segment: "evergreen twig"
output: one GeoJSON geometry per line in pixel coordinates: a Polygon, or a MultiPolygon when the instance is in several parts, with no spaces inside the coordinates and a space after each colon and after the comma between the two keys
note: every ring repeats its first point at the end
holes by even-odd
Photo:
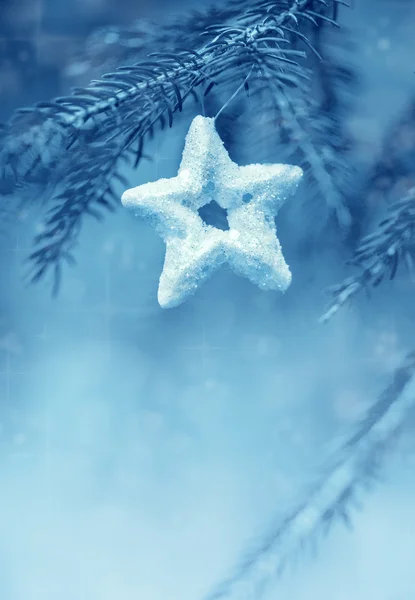
{"type": "Polygon", "coordinates": [[[403,259],[409,270],[413,273],[414,267],[412,258],[415,229],[415,188],[412,188],[405,197],[390,206],[387,217],[381,222],[373,233],[364,237],[354,253],[353,259],[348,263],[361,269],[360,273],[349,277],[339,284],[327,289],[332,296],[331,304],[320,320],[324,322],[328,321],[345,303],[349,302],[359,292],[366,289],[370,286],[378,286],[387,275],[391,280],[395,277],[400,260],[403,259]]]}
{"type": "Polygon", "coordinates": [[[36,249],[29,258],[33,271],[31,280],[36,281],[52,268],[55,273],[55,290],[63,259],[73,262],[72,252],[77,240],[83,216],[88,214],[98,217],[100,208],[116,207],[117,202],[112,185],[120,175],[120,163],[124,160],[137,166],[143,156],[145,140],[154,135],[156,127],[172,126],[175,115],[200,86],[205,86],[205,94],[214,87],[233,85],[242,81],[251,68],[255,77],[272,79],[274,85],[289,94],[289,90],[308,89],[308,72],[304,62],[306,51],[297,49],[296,44],[304,44],[307,51],[313,46],[307,35],[310,28],[326,24],[336,25],[334,8],[343,0],[258,0],[242,3],[238,19],[208,26],[204,32],[209,41],[195,50],[178,50],[160,53],[136,64],[121,67],[73,93],[17,112],[1,133],[0,176],[11,171],[20,188],[38,181],[40,168],[44,181],[54,181],[56,190],[46,217],[44,231],[35,238],[36,249]]]}
{"type": "Polygon", "coordinates": [[[410,353],[401,366],[394,374],[392,382],[370,409],[356,430],[341,447],[331,464],[314,487],[305,494],[306,500],[288,515],[266,538],[259,547],[255,548],[238,567],[234,574],[217,587],[205,600],[221,600],[225,598],[242,598],[246,600],[260,600],[272,580],[282,575],[291,564],[304,553],[307,548],[314,549],[319,539],[329,531],[336,522],[340,520],[351,527],[351,512],[358,504],[361,493],[371,488],[379,479],[381,468],[387,453],[400,435],[408,414],[413,410],[415,403],[415,353],[410,353]]]}
{"type": "MultiPolygon", "coordinates": [[[[322,323],[329,320],[344,305],[350,302],[360,291],[368,291],[370,287],[379,285],[388,275],[391,280],[395,277],[399,264],[403,262],[411,274],[413,271],[413,261],[415,222],[415,180],[414,175],[415,153],[415,102],[413,98],[400,117],[388,130],[385,137],[380,155],[373,164],[356,198],[356,204],[371,206],[369,214],[378,213],[387,206],[386,215],[372,231],[361,240],[348,264],[359,269],[357,273],[348,277],[341,283],[331,286],[327,291],[331,298],[328,308],[321,318],[322,323]]],[[[363,218],[358,226],[363,227],[363,218]]]]}

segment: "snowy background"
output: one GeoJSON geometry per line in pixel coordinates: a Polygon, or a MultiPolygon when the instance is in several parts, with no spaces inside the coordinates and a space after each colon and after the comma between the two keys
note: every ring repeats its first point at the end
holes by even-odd
{"type": "MultiPolygon", "coordinates": [[[[164,311],[157,305],[156,294],[165,246],[152,229],[123,210],[99,223],[86,220],[77,253],[78,267],[66,271],[60,296],[52,300],[47,284],[25,287],[23,261],[41,221],[36,207],[29,206],[1,239],[0,354],[0,596],[1,600],[197,600],[232,569],[243,553],[292,507],[325,463],[338,436],[348,432],[388,383],[391,374],[412,347],[415,330],[412,296],[414,286],[405,275],[380,287],[370,302],[363,298],[324,327],[317,322],[325,307],[324,286],[342,279],[344,251],[333,243],[308,254],[296,252],[297,242],[308,238],[310,224],[304,219],[292,230],[291,206],[284,207],[279,235],[294,281],[285,296],[262,292],[225,269],[216,274],[193,298],[178,308],[164,311]]],[[[306,559],[272,588],[269,597],[302,600],[414,600],[413,557],[415,553],[415,446],[410,446],[390,460],[384,484],[365,500],[363,512],[355,515],[353,532],[337,528],[321,546],[316,560],[306,559]]],[[[26,3],[8,0],[1,5],[0,118],[5,119],[15,107],[65,91],[68,60],[95,26],[146,16],[158,20],[163,13],[187,9],[193,3],[110,1],[26,3]]],[[[399,114],[415,87],[413,71],[415,9],[411,4],[361,0],[352,11],[342,11],[342,20],[352,28],[364,86],[350,125],[359,136],[360,160],[369,161],[379,150],[383,133],[399,114]]],[[[157,160],[145,164],[132,176],[134,185],[176,174],[189,121],[183,120],[150,148],[157,160]]]]}

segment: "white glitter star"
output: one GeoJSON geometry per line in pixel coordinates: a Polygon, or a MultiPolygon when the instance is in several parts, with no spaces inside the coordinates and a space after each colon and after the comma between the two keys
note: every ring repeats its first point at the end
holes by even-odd
{"type": "Polygon", "coordinates": [[[162,179],[127,190],[122,197],[122,204],[153,225],[166,244],[165,262],[159,283],[158,296],[159,304],[164,308],[177,306],[196,290],[216,269],[226,262],[238,274],[247,278],[264,290],[286,290],[291,281],[291,273],[284,259],[276,233],[274,217],[288,195],[293,194],[302,176],[302,168],[280,164],[253,164],[240,167],[231,160],[215,128],[214,119],[197,116],[193,121],[188,132],[178,176],[168,179],[162,179]],[[229,230],[221,230],[204,223],[197,211],[213,200],[227,211],[229,230]]]}

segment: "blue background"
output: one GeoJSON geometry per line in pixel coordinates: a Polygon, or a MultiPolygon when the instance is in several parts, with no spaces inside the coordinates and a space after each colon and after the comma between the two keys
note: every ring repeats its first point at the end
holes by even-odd
{"type": "MultiPolygon", "coordinates": [[[[78,267],[66,270],[60,295],[54,300],[46,283],[25,287],[23,262],[43,218],[39,205],[28,204],[1,239],[0,356],[0,596],[1,600],[171,600],[197,600],[232,569],[243,553],[293,507],[325,463],[338,437],[347,433],[390,381],[391,374],[414,344],[413,284],[405,274],[375,291],[370,301],[362,298],[323,327],[317,322],[325,307],[324,286],[341,280],[346,273],[342,243],[321,244],[305,256],[297,248],[313,235],[314,220],[301,210],[308,198],[305,188],[282,211],[279,237],[294,280],[286,294],[265,293],[223,268],[191,299],[176,309],[162,310],[155,300],[165,247],[150,226],[121,209],[102,223],[85,220],[76,255],[78,267]]],[[[355,514],[352,533],[338,527],[321,545],[316,559],[305,559],[273,587],[268,597],[302,600],[414,600],[413,557],[415,553],[414,480],[415,449],[410,427],[386,466],[384,483],[364,499],[363,511],[355,514]]],[[[79,52],[84,36],[95,27],[146,16],[157,22],[167,14],[203,4],[192,2],[94,2],[3,3],[2,36],[19,41],[1,63],[0,115],[5,119],[14,107],[50,97],[74,85],[73,53],[79,52]],[[38,41],[38,55],[17,58],[25,38],[38,41]]],[[[370,0],[341,12],[341,21],[353,31],[355,59],[362,71],[363,87],[349,125],[358,137],[358,161],[369,163],[379,151],[383,133],[403,109],[414,88],[414,5],[370,0]]],[[[142,165],[130,178],[132,186],[176,174],[192,112],[188,112],[168,133],[159,136],[148,150],[157,160],[142,165]]]]}

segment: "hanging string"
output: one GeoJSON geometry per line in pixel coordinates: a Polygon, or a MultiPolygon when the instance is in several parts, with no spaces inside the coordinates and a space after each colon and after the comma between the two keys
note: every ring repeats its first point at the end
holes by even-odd
{"type": "Polygon", "coordinates": [[[214,118],[215,122],[219,116],[229,104],[238,94],[246,84],[253,70],[254,65],[252,65],[250,70],[248,74],[244,80],[241,84],[228,100],[225,103],[220,109],[214,118]]]}

